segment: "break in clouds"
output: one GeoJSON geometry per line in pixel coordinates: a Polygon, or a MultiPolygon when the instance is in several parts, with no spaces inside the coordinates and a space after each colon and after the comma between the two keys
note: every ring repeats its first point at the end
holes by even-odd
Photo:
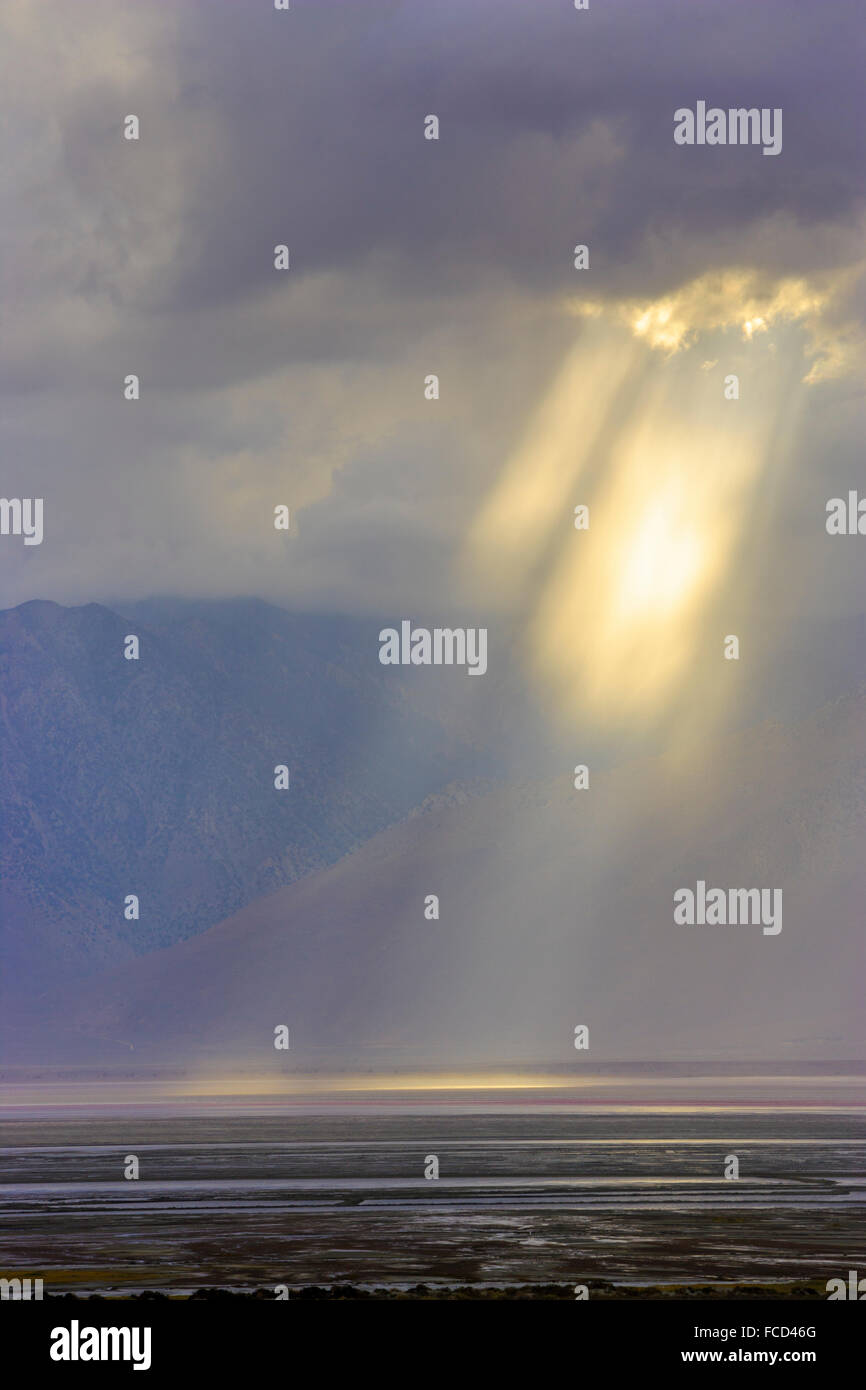
{"type": "MultiPolygon", "coordinates": [[[[720,579],[747,565],[750,608],[841,614],[854,605],[852,566],[826,559],[824,505],[852,485],[862,423],[855,393],[863,316],[861,205],[852,173],[862,162],[856,4],[835,6],[831,54],[820,6],[706,0],[698,7],[638,2],[575,13],[569,6],[492,0],[363,4],[300,0],[278,18],[265,6],[193,1],[147,6],[98,0],[52,11],[10,0],[2,45],[7,203],[3,232],[6,314],[2,347],[4,496],[44,499],[44,543],[3,545],[5,602],[118,600],[156,594],[261,596],[289,606],[391,615],[396,591],[403,610],[444,617],[481,600],[517,612],[546,602],[529,573],[489,594],[472,579],[477,540],[492,510],[519,534],[521,554],[547,539],[529,500],[507,496],[510,465],[529,477],[546,465],[538,423],[568,362],[585,352],[567,385],[583,420],[612,387],[627,353],[647,392],[667,392],[669,415],[702,382],[721,400],[726,373],[773,374],[780,401],[735,524],[741,536],[759,519],[760,565],[720,543],[720,579]],[[784,114],[784,145],[768,160],[755,148],[677,143],[675,112],[753,108],[784,114]],[[795,420],[780,473],[770,445],[795,420]],[[291,532],[274,530],[275,507],[290,508],[291,532]],[[122,138],[128,114],[139,118],[139,140],[122,138]],[[288,247],[290,269],[275,270],[276,246],[288,247]],[[141,383],[137,401],[123,394],[130,373],[141,383]]],[[[704,518],[729,515],[734,503],[723,486],[702,498],[704,518]]],[[[588,479],[574,477],[568,506],[595,501],[588,479]]],[[[725,462],[693,457],[690,467],[731,474],[725,462]]]]}

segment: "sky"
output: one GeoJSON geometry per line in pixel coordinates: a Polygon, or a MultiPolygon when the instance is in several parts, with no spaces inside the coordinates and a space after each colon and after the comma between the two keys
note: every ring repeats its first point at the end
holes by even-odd
{"type": "Polygon", "coordinates": [[[788,623],[860,611],[864,567],[854,540],[826,536],[825,502],[857,485],[863,430],[863,21],[857,3],[777,0],[598,0],[580,13],[563,0],[296,1],[283,13],[261,0],[81,0],[72,8],[6,0],[0,59],[6,102],[0,377],[5,496],[44,497],[44,543],[2,538],[2,603],[255,595],[289,607],[452,620],[457,612],[522,614],[532,668],[557,688],[575,680],[560,650],[577,626],[603,643],[611,659],[593,680],[602,706],[631,658],[654,665],[632,628],[661,618],[666,656],[651,679],[663,691],[710,611],[724,630],[761,612],[788,623]],[[698,103],[783,109],[782,152],[675,145],[674,111],[698,103]],[[589,504],[596,530],[575,536],[575,505],[589,504]],[[290,507],[291,532],[274,530],[276,505],[290,507]],[[140,376],[141,399],[124,400],[126,374],[140,376]],[[275,245],[289,245],[290,270],[274,269],[275,245]],[[740,400],[724,398],[727,373],[740,376],[740,400]],[[122,137],[127,114],[139,116],[140,139],[122,137]],[[575,245],[589,247],[589,269],[574,269],[575,245]],[[439,116],[439,140],[423,138],[427,115],[439,116]],[[424,399],[428,374],[439,376],[439,400],[424,399]]]}
{"type": "MultiPolygon", "coordinates": [[[[737,821],[754,788],[717,801],[700,754],[718,706],[747,701],[771,655],[757,650],[759,632],[817,664],[821,627],[863,613],[864,539],[826,533],[826,503],[862,486],[865,332],[863,7],[851,0],[595,0],[582,12],[567,0],[293,0],[288,12],[260,0],[85,0],[64,6],[5,0],[0,21],[5,206],[1,223],[0,441],[4,497],[44,499],[43,543],[0,535],[0,602],[128,603],[149,597],[262,598],[291,609],[403,619],[516,631],[525,672],[560,718],[617,735],[668,719],[694,781],[680,808],[686,846],[694,805],[708,805],[706,836],[652,899],[668,927],[671,889],[700,880],[719,817],[737,821]],[[676,144],[676,111],[700,104],[781,111],[781,149],[676,144]],[[729,633],[744,643],[740,667],[722,659],[729,633]],[[140,400],[123,399],[127,374],[140,378],[140,400]],[[289,532],[274,528],[278,506],[291,509],[289,532]],[[290,268],[275,268],[275,248],[286,244],[290,268]],[[139,139],[123,138],[128,116],[139,119],[139,139]]],[[[822,793],[810,767],[831,769],[825,805],[837,807],[825,859],[803,869],[801,918],[812,923],[832,905],[849,945],[861,919],[835,866],[859,872],[858,793],[849,786],[849,744],[837,759],[821,720],[784,748],[766,821],[812,853],[816,835],[784,801],[793,748],[805,748],[803,802],[822,793]]],[[[622,920],[644,920],[643,852],[658,811],[654,783],[644,787],[637,830],[622,816],[634,797],[627,776],[611,815],[599,893],[630,863],[639,869],[622,920]]],[[[519,816],[483,886],[496,888],[476,942],[498,941],[526,828],[519,816]]],[[[549,922],[570,932],[570,887],[550,871],[549,922]]],[[[806,989],[824,941],[801,957],[791,930],[790,975],[806,989]]],[[[745,829],[717,870],[734,875],[760,838],[745,829]]],[[[600,916],[591,921],[614,978],[620,943],[600,916]]],[[[755,869],[782,875],[785,856],[771,838],[755,869]]],[[[859,704],[839,725],[858,758],[859,704]]],[[[515,918],[515,950],[539,954],[515,918]]],[[[829,976],[815,1016],[837,1007],[829,976]]],[[[494,680],[506,664],[493,648],[488,668],[494,680]]]]}

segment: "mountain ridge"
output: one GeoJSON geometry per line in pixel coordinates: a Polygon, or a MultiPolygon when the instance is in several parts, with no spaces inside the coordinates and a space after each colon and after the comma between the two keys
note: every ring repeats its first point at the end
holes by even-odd
{"type": "Polygon", "coordinates": [[[492,1065],[503,1058],[588,1064],[626,1055],[675,1056],[854,1057],[863,1046],[860,986],[864,956],[860,908],[866,889],[861,849],[866,828],[866,689],[815,712],[796,732],[772,725],[724,737],[696,765],[673,754],[646,759],[595,777],[588,792],[574,791],[568,777],[433,799],[425,814],[409,814],[336,863],[254,902],[189,942],[104,974],[71,998],[53,1000],[52,1011],[78,1039],[123,1039],[144,1055],[160,1037],[176,1057],[255,1056],[265,1069],[387,1058],[393,1065],[492,1065]],[[673,892],[701,878],[715,886],[781,886],[785,896],[784,926],[778,938],[768,938],[758,925],[687,929],[673,923],[673,892]],[[273,1051],[273,1028],[288,1025],[293,1049],[283,1057],[273,1051]],[[590,1026],[590,1053],[574,1053],[571,1039],[577,1023],[590,1026]],[[424,901],[431,892],[439,896],[440,918],[427,920],[424,901]],[[824,1004],[833,997],[835,1030],[827,1031],[824,1004]]]}

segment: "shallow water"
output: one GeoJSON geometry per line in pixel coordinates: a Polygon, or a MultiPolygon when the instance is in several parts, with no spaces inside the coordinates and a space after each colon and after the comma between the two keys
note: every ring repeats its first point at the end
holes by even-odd
{"type": "Polygon", "coordinates": [[[176,1117],[94,1116],[11,1120],[0,1123],[0,1260],[6,1272],[43,1277],[50,1288],[109,1292],[113,1289],[189,1290],[206,1284],[240,1288],[349,1281],[363,1284],[578,1282],[591,1278],[652,1282],[742,1281],[828,1278],[866,1265],[866,1117],[860,1112],[725,1110],[626,1113],[251,1115],[176,1117]],[[124,1163],[133,1154],[139,1159],[140,1179],[124,1180],[124,1163]],[[739,1159],[739,1180],[724,1179],[725,1162],[732,1153],[739,1159]],[[424,1179],[430,1155],[438,1157],[440,1179],[424,1179]]]}

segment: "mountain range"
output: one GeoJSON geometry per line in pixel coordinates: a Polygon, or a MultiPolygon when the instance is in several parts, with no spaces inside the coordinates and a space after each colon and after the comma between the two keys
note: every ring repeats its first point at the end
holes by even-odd
{"type": "MultiPolygon", "coordinates": [[[[480,682],[377,665],[377,623],[297,615],[247,602],[200,605],[148,604],[126,613],[34,603],[1,615],[4,739],[3,957],[6,1055],[232,1061],[268,1068],[584,1064],[622,1058],[862,1058],[866,807],[866,686],[854,679],[848,643],[837,680],[825,665],[815,688],[835,693],[805,713],[802,690],[794,712],[723,728],[696,744],[633,749],[616,764],[592,761],[586,790],[573,786],[573,754],[529,777],[510,768],[491,730],[490,704],[467,705],[480,682]],[[771,937],[759,925],[683,926],[673,920],[674,893],[703,879],[710,887],[782,890],[783,930],[771,937]],[[126,892],[140,894],[141,920],[123,919],[126,892]],[[124,637],[140,637],[139,663],[122,659],[124,637]],[[292,769],[288,792],[273,789],[277,762],[292,769]],[[289,1028],[291,1049],[275,1051],[274,1029],[289,1028]],[[589,1028],[589,1051],[573,1047],[578,1026],[589,1028]]],[[[493,682],[488,699],[501,697],[518,730],[517,704],[493,682]]]]}
{"type": "Polygon", "coordinates": [[[334,862],[455,778],[488,774],[492,764],[431,708],[422,712],[408,694],[413,672],[387,671],[378,664],[377,626],[369,621],[293,615],[263,603],[146,603],[121,614],[94,603],[75,609],[37,600],[0,614],[0,711],[3,721],[0,946],[5,978],[20,992],[172,944],[204,931],[250,900],[334,862]],[[125,659],[125,638],[138,636],[139,659],[125,659]],[[275,789],[275,767],[288,768],[289,789],[275,789]],[[126,917],[129,894],[139,900],[139,917],[126,917]]]}

